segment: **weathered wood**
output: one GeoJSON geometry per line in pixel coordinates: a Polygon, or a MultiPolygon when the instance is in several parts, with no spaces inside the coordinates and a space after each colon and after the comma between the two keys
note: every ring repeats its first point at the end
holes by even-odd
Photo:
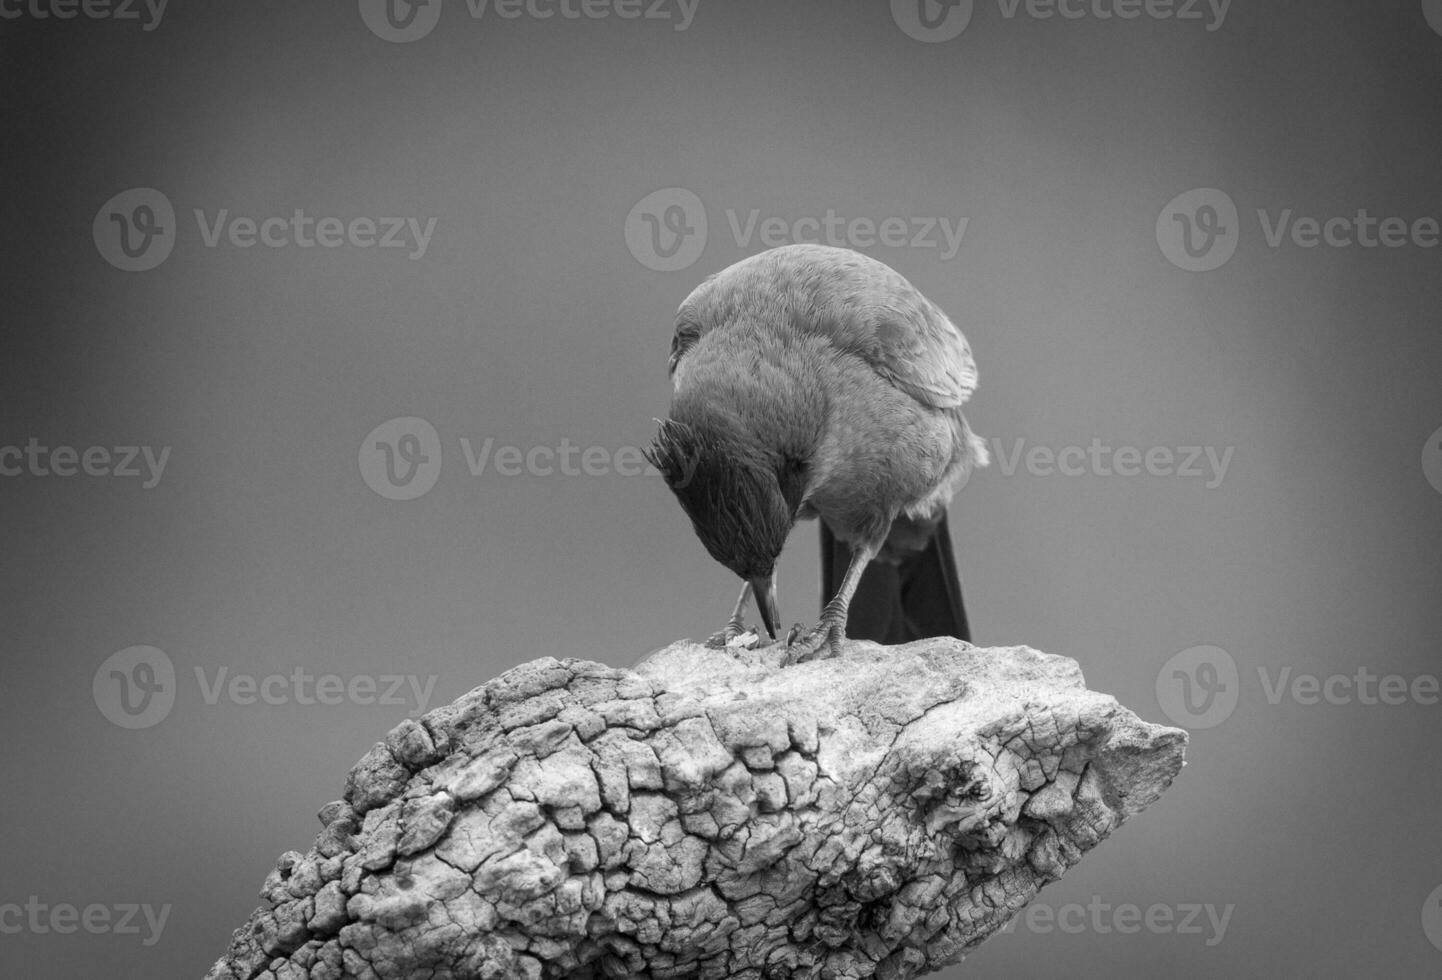
{"type": "Polygon", "coordinates": [[[939,638],[890,649],[855,641],[841,657],[781,668],[776,651],[726,651],[680,642],[627,669],[549,657],[519,666],[445,707],[399,726],[353,768],[344,798],[321,811],[324,828],[310,853],[288,852],[266,881],[259,908],[207,980],[443,980],[447,978],[911,978],[956,962],[1129,817],[1156,800],[1182,767],[1185,733],[1142,722],[1110,697],[1086,690],[1076,662],[1023,648],[981,649],[939,638]]]}

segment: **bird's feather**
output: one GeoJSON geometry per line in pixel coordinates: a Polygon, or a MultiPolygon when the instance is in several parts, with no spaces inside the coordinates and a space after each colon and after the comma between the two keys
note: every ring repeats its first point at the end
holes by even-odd
{"type": "Polygon", "coordinates": [[[710,331],[740,325],[788,325],[801,332],[821,336],[839,350],[862,359],[883,378],[925,405],[939,409],[960,407],[969,399],[977,384],[977,367],[966,338],[947,316],[898,273],[882,263],[850,250],[817,245],[793,245],[767,251],[739,262],[705,280],[681,305],[672,344],[669,369],[674,376],[685,355],[710,331]]]}
{"type": "MultiPolygon", "coordinates": [[[[847,635],[854,639],[867,639],[890,645],[946,634],[970,642],[971,635],[945,509],[934,522],[896,520],[879,557],[868,566],[848,609],[847,635]]],[[[820,528],[821,550],[821,601],[823,607],[840,588],[852,551],[823,520],[820,528]]]]}

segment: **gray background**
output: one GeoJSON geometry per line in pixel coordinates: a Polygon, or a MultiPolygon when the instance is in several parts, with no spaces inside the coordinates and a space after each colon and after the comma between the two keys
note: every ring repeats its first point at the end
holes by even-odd
{"type": "MultiPolygon", "coordinates": [[[[1268,248],[1255,214],[1439,216],[1442,42],[1417,2],[1235,1],[1224,21],[1010,17],[984,0],[960,37],[932,44],[907,36],[885,2],[702,0],[687,31],[671,20],[472,19],[461,0],[446,0],[435,30],[413,43],[389,43],[367,29],[354,3],[173,4],[155,30],[112,20],[0,20],[4,157],[0,445],[172,446],[162,481],[34,474],[0,477],[1,738],[0,902],[172,906],[159,942],[131,935],[0,934],[0,972],[9,977],[198,977],[223,950],[280,851],[307,848],[348,767],[410,706],[205,703],[194,672],[435,676],[434,706],[540,654],[579,655],[622,665],[671,640],[719,628],[736,583],[707,557],[657,477],[468,474],[459,438],[518,446],[643,446],[667,404],[666,357],[673,310],[700,278],[763,246],[736,242],[725,215],[970,218],[961,250],[870,246],[937,301],[970,336],[982,375],[969,415],[978,433],[1013,446],[1232,447],[1226,479],[979,472],[952,505],[952,522],[979,643],[1028,645],[1079,659],[1091,684],[1160,722],[1173,655],[1209,643],[1234,658],[1236,710],[1193,736],[1188,767],[1166,797],[1039,897],[1042,904],[1233,905],[1225,936],[1087,927],[1000,935],[949,975],[1051,977],[1435,976],[1442,960],[1423,928],[1423,901],[1442,881],[1439,705],[1270,702],[1257,673],[1433,675],[1442,633],[1442,493],[1424,477],[1423,450],[1442,423],[1442,248],[1268,248]],[[192,210],[252,215],[437,216],[429,250],[204,247],[192,210]],[[161,189],[178,213],[175,251],[151,272],[122,272],[102,259],[90,227],[103,203],[132,186],[161,189]],[[363,437],[394,416],[422,416],[439,430],[445,463],[431,492],[403,503],[372,492],[357,464],[363,437]],[[1155,224],[1173,197],[1199,186],[1226,190],[1241,212],[1236,255],[1214,272],[1184,272],[1162,254],[1155,224]],[[154,727],[125,731],[99,710],[91,680],[110,654],[140,643],[164,649],[178,672],[175,708],[154,727]],[[689,269],[655,272],[633,255],[622,232],[634,204],[663,187],[685,187],[705,202],[710,239],[689,269]]],[[[795,534],[779,575],[786,620],[817,615],[815,527],[795,534]]]]}

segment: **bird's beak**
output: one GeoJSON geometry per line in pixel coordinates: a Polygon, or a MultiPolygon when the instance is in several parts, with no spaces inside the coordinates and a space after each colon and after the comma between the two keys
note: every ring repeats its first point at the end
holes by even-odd
{"type": "Polygon", "coordinates": [[[763,624],[771,638],[776,640],[778,632],[779,615],[777,605],[775,576],[774,572],[754,577],[749,580],[763,624]]]}

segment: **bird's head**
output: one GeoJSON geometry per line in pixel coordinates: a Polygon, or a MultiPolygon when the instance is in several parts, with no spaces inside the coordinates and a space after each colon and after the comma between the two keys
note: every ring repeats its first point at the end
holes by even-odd
{"type": "Polygon", "coordinates": [[[775,587],[775,565],[789,533],[796,522],[805,491],[805,461],[765,445],[762,439],[725,412],[701,411],[662,421],[657,435],[644,454],[658,468],[692,522],[695,532],[713,558],[751,584],[765,628],[775,639],[779,621],[775,587]]]}

